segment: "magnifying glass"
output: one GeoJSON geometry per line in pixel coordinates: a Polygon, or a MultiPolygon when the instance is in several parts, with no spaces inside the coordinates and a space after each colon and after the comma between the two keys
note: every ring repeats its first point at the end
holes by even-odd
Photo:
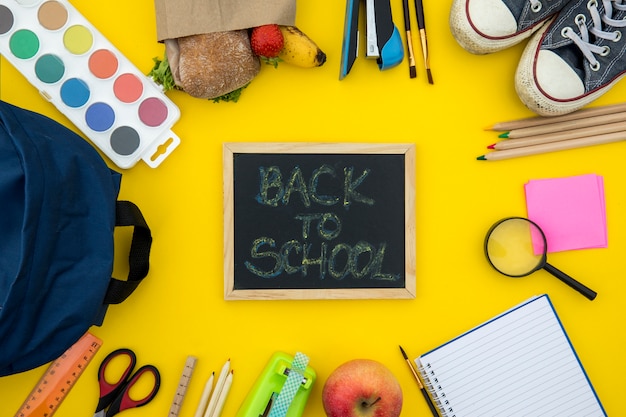
{"type": "Polygon", "coordinates": [[[597,293],[551,265],[547,263],[547,241],[544,233],[537,224],[528,219],[520,217],[511,217],[500,220],[491,227],[486,236],[484,247],[486,256],[492,267],[502,274],[511,277],[524,277],[540,269],[544,269],[592,301],[597,293]]]}

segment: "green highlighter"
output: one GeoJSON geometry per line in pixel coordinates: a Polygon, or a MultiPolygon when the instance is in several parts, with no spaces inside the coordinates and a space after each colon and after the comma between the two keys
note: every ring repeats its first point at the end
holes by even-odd
{"type": "Polygon", "coordinates": [[[301,417],[317,374],[308,364],[308,356],[298,352],[295,357],[282,352],[276,352],[272,356],[264,369],[257,379],[235,417],[301,417]]]}

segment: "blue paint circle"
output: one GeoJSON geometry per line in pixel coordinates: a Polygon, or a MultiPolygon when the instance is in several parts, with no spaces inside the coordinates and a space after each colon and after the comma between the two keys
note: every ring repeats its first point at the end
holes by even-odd
{"type": "Polygon", "coordinates": [[[69,107],[77,108],[86,104],[90,97],[90,91],[88,85],[83,80],[76,78],[71,78],[64,82],[61,87],[60,93],[62,101],[69,107]]]}
{"type": "Polygon", "coordinates": [[[85,120],[90,129],[99,132],[107,131],[113,124],[115,120],[115,112],[107,103],[97,102],[88,107],[85,114],[85,120]]]}

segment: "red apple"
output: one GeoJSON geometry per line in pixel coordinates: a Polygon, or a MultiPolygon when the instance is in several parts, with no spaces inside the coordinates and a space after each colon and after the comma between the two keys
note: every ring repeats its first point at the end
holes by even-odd
{"type": "Polygon", "coordinates": [[[328,417],[399,417],[403,402],[403,396],[400,384],[394,374],[382,363],[368,359],[354,359],[341,365],[333,371],[325,382],[322,393],[322,400],[325,412],[328,417]]]}

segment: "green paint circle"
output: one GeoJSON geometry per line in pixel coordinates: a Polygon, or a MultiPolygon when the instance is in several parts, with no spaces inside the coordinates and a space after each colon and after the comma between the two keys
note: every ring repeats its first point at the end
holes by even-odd
{"type": "Polygon", "coordinates": [[[40,44],[37,35],[31,31],[26,29],[22,29],[17,31],[11,36],[9,44],[10,49],[14,56],[21,59],[28,59],[33,57],[38,52],[40,44]]]}
{"type": "Polygon", "coordinates": [[[38,58],[35,67],[36,76],[43,82],[50,84],[56,83],[58,81],[63,77],[65,70],[65,66],[62,60],[54,54],[45,54],[38,58]]]}

